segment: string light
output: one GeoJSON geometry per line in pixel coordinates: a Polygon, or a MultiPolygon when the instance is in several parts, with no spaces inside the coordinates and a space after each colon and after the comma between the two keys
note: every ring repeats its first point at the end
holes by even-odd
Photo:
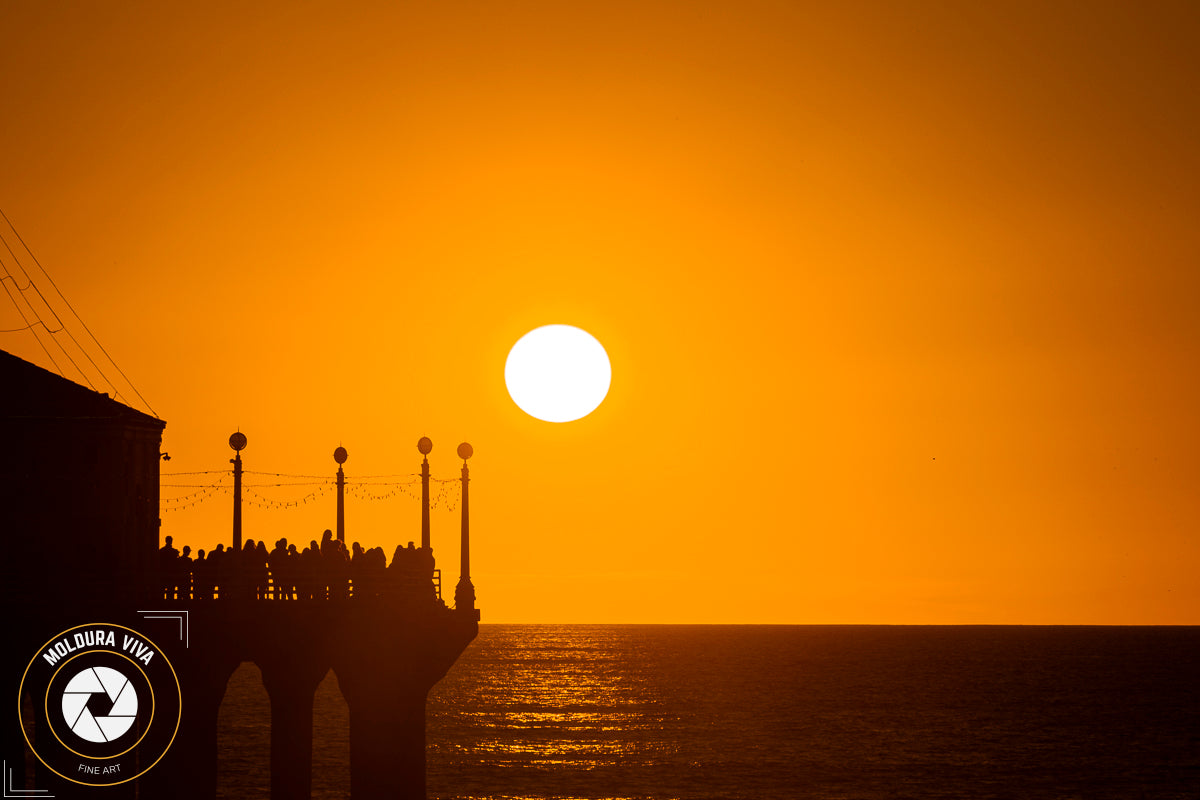
{"type": "Polygon", "coordinates": [[[284,510],[298,507],[305,505],[311,500],[315,500],[325,494],[328,490],[328,486],[323,486],[319,489],[296,499],[285,501],[271,499],[243,486],[244,491],[251,497],[247,500],[243,500],[249,505],[266,510],[284,510]]]}
{"type": "MultiPolygon", "coordinates": [[[[328,476],[245,470],[242,474],[287,479],[273,482],[242,483],[244,505],[263,510],[288,510],[302,507],[323,497],[336,486],[336,481],[328,476]],[[274,499],[254,490],[283,489],[293,487],[318,487],[301,496],[285,500],[274,499]]],[[[420,473],[394,473],[379,475],[369,475],[345,480],[345,494],[359,501],[374,502],[393,500],[401,497],[420,501],[422,496],[420,473]]],[[[220,479],[211,483],[160,483],[161,488],[196,489],[197,491],[162,499],[159,504],[163,512],[176,512],[194,507],[219,494],[229,494],[233,488],[228,482],[231,474],[225,470],[161,473],[162,477],[181,477],[211,475],[221,475],[220,479]]],[[[461,499],[461,480],[457,478],[436,478],[431,476],[430,509],[456,511],[461,499]]]]}
{"type": "Polygon", "coordinates": [[[230,486],[218,483],[203,488],[197,492],[165,499],[160,501],[160,508],[162,512],[170,513],[188,509],[206,501],[219,493],[228,494],[231,490],[230,486]]]}

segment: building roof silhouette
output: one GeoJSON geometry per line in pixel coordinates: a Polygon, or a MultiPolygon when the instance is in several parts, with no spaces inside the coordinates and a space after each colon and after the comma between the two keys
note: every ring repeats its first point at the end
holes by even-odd
{"type": "Polygon", "coordinates": [[[105,393],[93,390],[0,349],[0,384],[5,388],[0,394],[0,417],[16,422],[23,419],[34,420],[50,420],[58,418],[107,420],[132,425],[142,425],[160,430],[166,425],[164,421],[136,410],[110,397],[105,393]]]}

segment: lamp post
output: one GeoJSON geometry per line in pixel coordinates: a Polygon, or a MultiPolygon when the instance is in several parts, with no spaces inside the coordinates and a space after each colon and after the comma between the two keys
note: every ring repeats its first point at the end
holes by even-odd
{"type": "Polygon", "coordinates": [[[238,430],[229,437],[229,445],[235,452],[235,458],[229,461],[233,464],[234,486],[233,542],[233,549],[235,553],[240,553],[242,546],[241,484],[242,472],[242,464],[240,453],[247,445],[247,437],[238,430]]]}
{"type": "Polygon", "coordinates": [[[430,548],[430,504],[429,489],[430,473],[427,455],[432,451],[432,441],[427,437],[423,437],[417,442],[417,447],[423,458],[421,475],[422,479],[422,508],[421,531],[421,547],[427,550],[430,548]]]}
{"type": "Polygon", "coordinates": [[[348,458],[348,451],[340,446],[334,450],[333,458],[339,465],[337,473],[336,535],[338,540],[344,543],[345,537],[344,512],[344,494],[345,478],[342,466],[348,458]]]}
{"type": "Polygon", "coordinates": [[[455,591],[455,607],[459,610],[473,609],[475,601],[475,591],[470,578],[469,561],[469,498],[468,494],[469,472],[467,461],[473,454],[473,449],[470,443],[461,443],[456,451],[463,460],[463,464],[461,472],[462,492],[461,541],[461,555],[460,578],[455,591]]]}

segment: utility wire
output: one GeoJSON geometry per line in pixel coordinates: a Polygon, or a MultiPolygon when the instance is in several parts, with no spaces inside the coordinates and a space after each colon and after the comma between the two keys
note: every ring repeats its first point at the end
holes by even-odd
{"type": "MultiPolygon", "coordinates": [[[[6,277],[13,282],[14,287],[19,292],[23,293],[32,286],[32,281],[27,278],[27,283],[26,287],[21,287],[17,285],[16,277],[12,276],[5,268],[6,277]]],[[[1,277],[0,280],[4,280],[1,277]]]]}
{"type": "MultiPolygon", "coordinates": [[[[51,333],[65,332],[75,346],[89,361],[100,376],[112,391],[114,398],[119,398],[123,400],[122,394],[115,385],[95,362],[63,322],[39,288],[33,281],[32,277],[20,262],[20,258],[16,254],[4,236],[0,233],[0,239],[16,265],[27,279],[27,285],[23,288],[17,286],[30,309],[40,321],[42,316],[35,306],[24,297],[24,293],[31,288],[35,291],[48,312],[53,316],[59,327],[51,333]]],[[[95,391],[100,391],[97,387],[69,354],[64,346],[55,338],[54,343],[62,350],[84,381],[95,391]]],[[[13,284],[17,283],[13,276],[13,284]]],[[[43,325],[48,329],[43,320],[43,325]]],[[[4,272],[8,272],[7,267],[4,272]]]]}
{"type": "MultiPolygon", "coordinates": [[[[60,332],[65,332],[81,353],[82,352],[86,357],[86,351],[82,348],[78,342],[55,312],[37,286],[33,283],[32,279],[22,267],[6,241],[0,235],[0,239],[13,257],[16,266],[22,270],[28,281],[26,289],[32,287],[41,299],[43,304],[58,324],[58,328],[51,330],[46,324],[37,308],[24,296],[24,291],[20,287],[16,287],[34,315],[38,317],[38,322],[33,324],[41,324],[51,336],[52,340],[86,383],[94,391],[99,391],[98,387],[91,380],[87,373],[83,371],[69,352],[58,339],[53,335],[60,332]]],[[[0,260],[0,266],[3,266],[8,276],[13,278],[14,287],[16,284],[16,279],[8,271],[2,260],[0,260]]],[[[109,385],[112,389],[115,396],[119,397],[120,393],[113,384],[109,381],[109,385]]],[[[100,371],[101,377],[108,379],[100,371]]]]}
{"type": "MultiPolygon", "coordinates": [[[[55,291],[91,338],[92,340],[133,391],[136,395],[155,418],[159,418],[157,414],[152,407],[139,392],[136,387],[100,342],[95,335],[85,323],[82,318],[62,292],[28,245],[23,239],[20,234],[4,212],[0,208],[0,215],[16,237],[21,245],[30,256],[39,269],[49,282],[55,291]]],[[[104,371],[98,367],[84,349],[85,354],[102,376],[104,371]]],[[[112,382],[105,378],[114,390],[114,394],[119,394],[112,382]]],[[[41,294],[40,290],[38,290],[39,297],[41,295],[44,303],[46,299],[41,294]]],[[[46,307],[50,308],[48,302],[46,307]]],[[[50,312],[54,313],[52,307],[50,312]]],[[[32,284],[31,277],[29,282],[32,284]]],[[[27,272],[24,273],[29,277],[27,272]]],[[[4,243],[8,247],[7,242],[4,243]]]]}
{"type": "MultiPolygon", "coordinates": [[[[23,321],[27,323],[27,328],[30,329],[39,345],[60,375],[62,374],[62,369],[41,340],[36,330],[32,330],[37,323],[30,323],[20,305],[4,281],[0,280],[2,286],[17,310],[23,321]]],[[[11,274],[9,274],[6,266],[0,264],[8,277],[12,278],[11,274]]],[[[16,283],[15,277],[13,278],[14,286],[16,283]]],[[[38,322],[42,322],[39,318],[38,322]]]]}
{"type": "MultiPolygon", "coordinates": [[[[27,288],[32,287],[38,294],[42,298],[42,302],[54,317],[59,326],[56,330],[51,330],[42,319],[40,313],[34,305],[27,300],[19,286],[16,286],[17,282],[15,278],[8,270],[2,259],[0,259],[0,267],[3,267],[7,277],[12,278],[13,284],[21,293],[21,297],[26,303],[33,314],[38,318],[37,322],[31,324],[27,327],[31,329],[34,325],[41,324],[44,329],[51,335],[51,339],[56,345],[82,378],[94,391],[98,391],[96,386],[79,366],[71,355],[63,345],[53,334],[63,331],[65,327],[61,319],[57,316],[41,294],[40,290],[34,285],[31,278],[25,273],[28,281],[27,288]]],[[[65,331],[79,349],[86,354],[79,345],[69,331],[65,331]]],[[[8,248],[8,244],[5,240],[5,247],[9,249],[10,254],[12,254],[11,248],[8,248]]],[[[16,259],[15,253],[13,254],[14,262],[16,259]]],[[[16,266],[20,267],[19,261],[16,266]]],[[[115,394],[116,389],[112,387],[115,394]]]]}
{"type": "Polygon", "coordinates": [[[37,326],[40,325],[50,334],[57,333],[58,330],[51,331],[46,327],[44,322],[40,319],[35,322],[22,328],[0,330],[0,333],[12,333],[28,331],[37,326]]]}
{"type": "MultiPolygon", "coordinates": [[[[95,391],[99,389],[90,378],[79,366],[64,346],[53,334],[65,332],[75,345],[77,349],[91,360],[89,356],[62,321],[28,273],[21,264],[19,258],[2,234],[0,240],[12,258],[15,265],[27,279],[26,287],[20,287],[17,280],[0,258],[0,264],[30,310],[39,321],[33,325],[41,323],[44,329],[52,335],[52,340],[70,362],[85,383],[95,391]],[[31,288],[39,296],[43,305],[59,326],[52,331],[42,318],[42,314],[32,302],[24,295],[31,288]]],[[[120,393],[93,361],[93,366],[113,391],[114,396],[120,397],[120,393]]],[[[60,368],[59,374],[66,377],[60,368]]]]}

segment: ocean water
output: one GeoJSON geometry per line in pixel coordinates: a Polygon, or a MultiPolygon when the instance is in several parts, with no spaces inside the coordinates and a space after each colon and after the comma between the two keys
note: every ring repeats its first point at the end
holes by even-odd
{"type": "MultiPolygon", "coordinates": [[[[428,709],[428,794],[440,800],[743,798],[861,799],[888,798],[1152,798],[1200,800],[1200,628],[1150,627],[601,626],[483,625],[479,637],[431,694],[428,709]]],[[[268,797],[269,707],[255,668],[246,664],[231,680],[221,719],[221,797],[268,797]]],[[[348,798],[347,712],[331,673],[319,689],[315,703],[314,799],[348,798]]]]}

